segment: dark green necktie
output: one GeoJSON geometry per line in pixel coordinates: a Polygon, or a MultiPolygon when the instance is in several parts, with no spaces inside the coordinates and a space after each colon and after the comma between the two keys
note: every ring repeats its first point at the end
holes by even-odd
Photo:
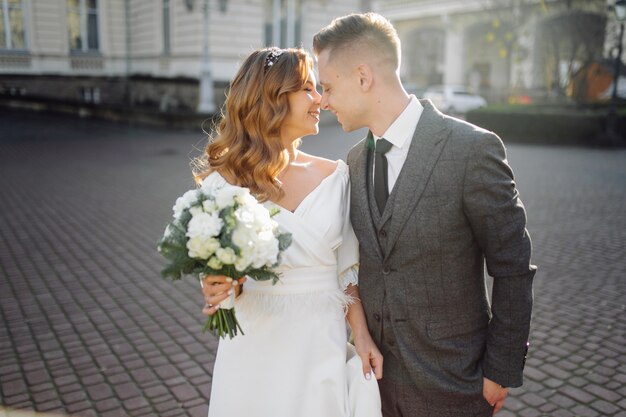
{"type": "Polygon", "coordinates": [[[392,146],[390,142],[380,137],[375,144],[375,159],[374,182],[374,193],[376,202],[380,213],[382,214],[384,210],[389,193],[388,188],[387,171],[388,171],[386,154],[392,146]]]}

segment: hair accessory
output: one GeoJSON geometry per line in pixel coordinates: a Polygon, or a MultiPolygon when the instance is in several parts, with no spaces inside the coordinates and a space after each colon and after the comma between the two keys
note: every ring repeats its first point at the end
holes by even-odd
{"type": "Polygon", "coordinates": [[[267,72],[269,69],[271,67],[277,62],[280,57],[285,51],[285,50],[277,48],[278,47],[274,47],[269,50],[270,51],[265,60],[264,69],[267,72]]]}

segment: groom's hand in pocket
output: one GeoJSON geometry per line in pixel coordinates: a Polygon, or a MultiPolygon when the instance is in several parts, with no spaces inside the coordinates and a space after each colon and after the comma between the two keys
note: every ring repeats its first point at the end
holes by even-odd
{"type": "Polygon", "coordinates": [[[246,279],[245,277],[234,280],[232,278],[221,275],[207,275],[202,278],[201,283],[205,304],[203,310],[203,314],[208,315],[212,315],[216,313],[219,308],[219,304],[232,294],[234,292],[238,296],[242,290],[242,285],[246,279]]]}
{"type": "Polygon", "coordinates": [[[495,382],[490,380],[487,378],[483,378],[483,395],[485,399],[494,409],[494,414],[498,412],[503,406],[506,398],[508,394],[508,388],[505,388],[495,382]]]}

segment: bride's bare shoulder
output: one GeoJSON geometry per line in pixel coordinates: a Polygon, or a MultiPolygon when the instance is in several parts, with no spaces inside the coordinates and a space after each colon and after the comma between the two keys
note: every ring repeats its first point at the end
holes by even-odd
{"type": "Polygon", "coordinates": [[[303,153],[305,152],[300,152],[299,156],[303,162],[310,162],[312,166],[318,170],[325,176],[332,174],[337,168],[339,161],[334,161],[329,159],[314,155],[303,153]]]}

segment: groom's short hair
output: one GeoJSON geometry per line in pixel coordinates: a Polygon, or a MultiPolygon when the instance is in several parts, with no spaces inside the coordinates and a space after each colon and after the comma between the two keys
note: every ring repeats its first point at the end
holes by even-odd
{"type": "Polygon", "coordinates": [[[378,54],[380,58],[387,58],[397,71],[400,65],[401,48],[400,40],[396,30],[390,22],[380,14],[370,12],[362,14],[352,14],[334,19],[329,25],[321,29],[313,38],[313,47],[315,54],[319,56],[322,51],[329,50],[332,58],[339,52],[355,51],[360,44],[368,50],[378,54]]]}

